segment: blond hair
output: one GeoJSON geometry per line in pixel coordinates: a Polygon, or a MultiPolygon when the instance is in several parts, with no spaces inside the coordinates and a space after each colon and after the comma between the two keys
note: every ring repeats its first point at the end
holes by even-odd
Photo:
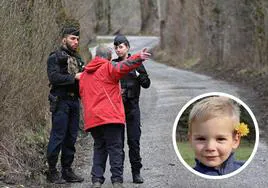
{"type": "Polygon", "coordinates": [[[240,122],[240,109],[237,103],[234,103],[234,101],[226,97],[220,96],[212,96],[214,97],[209,97],[204,99],[200,101],[195,104],[190,112],[188,123],[189,128],[188,129],[189,134],[191,132],[191,128],[193,123],[200,122],[200,123],[213,118],[221,116],[221,117],[226,116],[228,116],[234,120],[234,125],[240,122]]]}

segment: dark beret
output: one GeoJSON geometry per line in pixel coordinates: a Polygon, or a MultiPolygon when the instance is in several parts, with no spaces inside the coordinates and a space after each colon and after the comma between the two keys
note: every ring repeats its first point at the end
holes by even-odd
{"type": "Polygon", "coordinates": [[[74,27],[67,27],[69,28],[64,28],[62,33],[62,37],[64,37],[66,35],[72,35],[79,36],[80,32],[78,31],[80,30],[74,27]]]}
{"type": "Polygon", "coordinates": [[[117,35],[114,39],[114,45],[117,46],[121,44],[122,43],[126,44],[129,48],[130,46],[129,41],[127,39],[124,35],[117,35]]]}

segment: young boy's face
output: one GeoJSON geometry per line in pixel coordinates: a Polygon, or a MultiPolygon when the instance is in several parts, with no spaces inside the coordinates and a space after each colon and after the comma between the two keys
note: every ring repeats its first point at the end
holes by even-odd
{"type": "Polygon", "coordinates": [[[219,167],[230,155],[233,149],[236,149],[239,145],[240,141],[240,137],[236,134],[234,134],[234,125],[233,127],[234,120],[229,117],[215,117],[202,122],[193,122],[190,133],[189,137],[190,141],[195,153],[195,157],[203,164],[210,167],[219,167]]]}

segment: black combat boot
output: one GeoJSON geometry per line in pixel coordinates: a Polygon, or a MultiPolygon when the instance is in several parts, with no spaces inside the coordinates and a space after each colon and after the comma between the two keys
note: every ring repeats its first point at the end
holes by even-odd
{"type": "Polygon", "coordinates": [[[68,182],[83,182],[84,180],[85,179],[75,174],[71,168],[66,168],[62,170],[62,178],[68,182]]]}
{"type": "Polygon", "coordinates": [[[140,174],[141,173],[133,173],[132,177],[133,175],[133,183],[142,184],[144,181],[140,174]]]}
{"type": "Polygon", "coordinates": [[[58,184],[63,184],[67,182],[63,179],[62,178],[56,168],[52,168],[54,169],[50,169],[46,172],[47,180],[48,182],[58,184]]]}

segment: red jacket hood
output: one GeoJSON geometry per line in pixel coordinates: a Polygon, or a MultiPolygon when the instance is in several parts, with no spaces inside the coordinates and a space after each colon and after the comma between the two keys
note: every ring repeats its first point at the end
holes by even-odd
{"type": "Polygon", "coordinates": [[[90,130],[95,127],[104,125],[109,124],[125,124],[125,115],[120,86],[119,80],[129,72],[135,69],[141,65],[142,61],[139,54],[132,56],[126,60],[118,62],[114,64],[104,58],[96,57],[90,62],[89,62],[81,76],[79,82],[80,90],[79,90],[83,106],[84,116],[84,130],[90,130]]]}
{"type": "Polygon", "coordinates": [[[85,70],[87,73],[91,73],[94,72],[100,68],[103,64],[111,62],[109,60],[96,56],[94,59],[89,62],[85,68],[85,70]]]}

